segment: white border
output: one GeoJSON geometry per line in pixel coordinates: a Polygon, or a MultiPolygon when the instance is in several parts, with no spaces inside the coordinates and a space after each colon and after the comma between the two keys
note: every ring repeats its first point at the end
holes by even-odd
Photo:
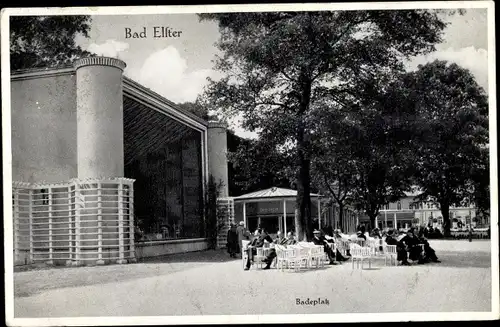
{"type": "MultiPolygon", "coordinates": [[[[2,51],[1,62],[2,92],[3,170],[4,217],[11,217],[12,177],[10,94],[10,76],[9,37],[9,16],[40,15],[69,15],[74,14],[97,15],[135,15],[158,14],[217,12],[295,11],[300,10],[356,10],[379,9],[406,9],[425,8],[429,9],[478,8],[488,9],[489,114],[490,150],[491,210],[492,312],[408,313],[332,314],[280,315],[191,316],[145,317],[105,317],[83,318],[52,318],[48,319],[14,318],[13,291],[13,270],[5,269],[6,321],[8,325],[24,326],[81,325],[130,325],[141,324],[145,325],[166,324],[215,324],[226,323],[231,324],[254,323],[347,322],[416,321],[479,320],[491,320],[499,318],[499,288],[498,239],[498,203],[496,104],[495,46],[494,1],[439,1],[434,2],[349,3],[336,3],[237,5],[183,6],[101,7],[87,8],[83,7],[63,8],[3,8],[1,14],[1,47],[2,51]]],[[[12,219],[4,219],[4,251],[6,267],[13,267],[12,243],[13,245],[12,219]]]]}

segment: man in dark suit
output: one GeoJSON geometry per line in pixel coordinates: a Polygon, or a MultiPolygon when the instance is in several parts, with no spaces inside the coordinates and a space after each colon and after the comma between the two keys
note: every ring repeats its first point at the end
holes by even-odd
{"type": "Polygon", "coordinates": [[[323,236],[321,236],[321,232],[317,230],[314,230],[313,234],[314,236],[312,240],[312,242],[316,245],[322,245],[324,248],[325,254],[326,252],[330,261],[329,264],[335,264],[335,255],[331,247],[331,246],[323,236]]]}
{"type": "Polygon", "coordinates": [[[396,245],[397,255],[397,260],[402,262],[402,265],[411,265],[408,261],[408,254],[406,250],[405,249],[405,245],[394,237],[394,232],[393,230],[389,230],[388,232],[385,240],[386,244],[391,245],[396,245]]]}
{"type": "Polygon", "coordinates": [[[436,254],[434,249],[431,248],[427,240],[424,235],[423,229],[422,228],[419,232],[418,237],[417,237],[420,243],[424,245],[424,249],[425,257],[429,260],[433,262],[439,263],[441,262],[438,258],[436,254]]]}
{"type": "Polygon", "coordinates": [[[425,262],[420,241],[414,234],[414,230],[412,227],[411,229],[407,231],[406,235],[399,241],[405,245],[406,249],[406,250],[409,254],[409,258],[413,261],[418,261],[419,264],[425,263],[425,262]]]}
{"type": "MultiPolygon", "coordinates": [[[[249,245],[247,249],[248,253],[248,257],[245,269],[243,270],[249,270],[251,265],[251,260],[253,260],[253,256],[256,255],[256,249],[264,246],[264,242],[266,241],[270,243],[274,243],[272,239],[263,228],[259,228],[257,232],[258,235],[255,237],[249,245]]],[[[273,260],[276,255],[275,251],[270,251],[274,253],[273,260]]],[[[267,264],[267,257],[265,261],[267,264]]],[[[268,263],[268,266],[270,266],[270,263],[268,263]]],[[[272,262],[272,260],[269,261],[272,262]]]]}
{"type": "Polygon", "coordinates": [[[235,254],[239,252],[238,239],[238,233],[237,235],[236,225],[233,223],[231,223],[227,235],[227,248],[228,252],[232,258],[237,256],[235,254]]]}

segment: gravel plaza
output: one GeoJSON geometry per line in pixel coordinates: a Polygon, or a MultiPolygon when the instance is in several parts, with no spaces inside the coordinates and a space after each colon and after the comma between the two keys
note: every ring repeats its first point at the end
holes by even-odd
{"type": "Polygon", "coordinates": [[[442,262],[409,266],[385,266],[383,258],[373,261],[370,270],[366,262],[363,270],[352,267],[351,262],[298,272],[270,270],[258,270],[254,266],[248,271],[243,271],[241,259],[232,259],[222,250],[172,255],[151,259],[134,264],[71,268],[44,268],[14,272],[14,317],[20,318],[64,317],[163,316],[192,315],[242,315],[348,313],[433,312],[483,312],[492,310],[491,241],[444,241],[432,240],[431,244],[442,262]]]}

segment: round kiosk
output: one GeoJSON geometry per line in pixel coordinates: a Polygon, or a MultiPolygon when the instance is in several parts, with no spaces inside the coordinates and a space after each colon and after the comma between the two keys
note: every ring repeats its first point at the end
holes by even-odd
{"type": "MultiPolygon", "coordinates": [[[[235,222],[244,221],[249,231],[254,232],[260,226],[263,228],[272,236],[276,235],[277,231],[281,231],[282,234],[291,231],[295,232],[295,217],[297,190],[273,187],[271,188],[262,190],[242,195],[234,198],[235,222]]],[[[314,228],[321,228],[321,221],[320,217],[321,209],[321,195],[317,194],[311,193],[311,213],[314,223],[314,228]]]]}

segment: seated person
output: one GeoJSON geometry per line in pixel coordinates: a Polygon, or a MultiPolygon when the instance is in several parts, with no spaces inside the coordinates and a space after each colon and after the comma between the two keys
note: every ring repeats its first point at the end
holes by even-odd
{"type": "Polygon", "coordinates": [[[328,226],[323,227],[323,233],[326,235],[333,235],[333,229],[331,225],[326,225],[328,226]]]}
{"type": "Polygon", "coordinates": [[[281,245],[294,245],[298,243],[294,236],[293,232],[289,231],[286,238],[286,242],[283,244],[281,245]]]}
{"type": "Polygon", "coordinates": [[[364,235],[366,234],[360,231],[358,231],[356,235],[357,240],[358,239],[362,239],[366,241],[367,239],[366,235],[364,235]]]}
{"type": "MultiPolygon", "coordinates": [[[[273,242],[272,238],[268,235],[264,229],[259,229],[255,232],[256,236],[249,245],[246,251],[248,252],[248,258],[246,264],[245,270],[249,270],[251,265],[251,261],[253,261],[253,256],[256,255],[256,249],[264,246],[264,242],[266,241],[270,243],[274,243],[273,242]]],[[[269,267],[276,254],[273,248],[270,254],[265,260],[269,267]],[[271,255],[272,259],[268,260],[271,255]]],[[[268,269],[270,268],[265,268],[268,269]]]]}
{"type": "Polygon", "coordinates": [[[343,261],[347,261],[349,258],[349,249],[346,249],[346,251],[347,257],[343,255],[342,254],[339,250],[339,245],[338,247],[339,242],[336,240],[340,240],[342,239],[338,231],[334,231],[334,237],[330,237],[326,235],[324,237],[327,241],[329,243],[335,244],[335,250],[336,248],[335,254],[336,260],[340,262],[343,261]]]}
{"type": "MultiPolygon", "coordinates": [[[[334,231],[334,237],[337,245],[338,244],[341,242],[346,242],[350,240],[348,236],[347,235],[342,233],[339,229],[338,229],[334,231]]],[[[347,257],[346,259],[344,256],[345,260],[348,260],[348,257],[350,257],[350,250],[348,245],[344,250],[345,250],[347,257]]],[[[339,254],[343,257],[341,253],[339,251],[339,254]]],[[[342,261],[341,259],[340,261],[342,261]]],[[[344,246],[345,248],[345,245],[344,246]]],[[[337,250],[338,252],[338,249],[337,250]]]]}
{"type": "Polygon", "coordinates": [[[366,226],[363,224],[360,225],[359,224],[356,230],[356,231],[362,233],[360,234],[364,234],[366,231],[366,226]]]}
{"type": "Polygon", "coordinates": [[[441,262],[436,255],[435,250],[431,248],[427,240],[424,235],[424,231],[422,228],[419,233],[418,237],[420,244],[424,244],[424,251],[426,259],[431,261],[432,262],[440,263],[441,262]]]}
{"type": "Polygon", "coordinates": [[[405,236],[400,240],[405,246],[406,250],[409,254],[409,258],[413,261],[417,261],[421,264],[425,262],[424,258],[424,254],[422,250],[421,244],[419,239],[415,236],[413,227],[407,231],[407,232],[405,236]]]}
{"type": "Polygon", "coordinates": [[[349,241],[354,242],[357,240],[358,240],[358,238],[357,234],[353,234],[349,236],[349,241]]]}
{"type": "Polygon", "coordinates": [[[274,244],[280,244],[281,240],[285,237],[282,237],[281,232],[282,231],[277,231],[276,237],[273,241],[274,244]]]}
{"type": "Polygon", "coordinates": [[[348,241],[349,240],[349,236],[347,234],[341,233],[343,232],[339,229],[336,229],[334,233],[334,237],[339,238],[345,241],[348,241]]]}
{"type": "Polygon", "coordinates": [[[383,238],[381,236],[380,230],[377,228],[376,228],[371,231],[370,236],[371,237],[375,239],[379,239],[383,238]]]}
{"type": "Polygon", "coordinates": [[[330,262],[330,264],[334,264],[335,259],[335,255],[332,250],[331,246],[323,236],[321,236],[321,232],[317,230],[314,230],[313,234],[314,236],[312,240],[312,242],[316,245],[322,245],[324,248],[325,253],[327,254],[330,262]]]}
{"type": "MultiPolygon", "coordinates": [[[[253,234],[250,234],[253,236],[251,240],[246,249],[244,249],[248,254],[248,259],[253,262],[253,255],[256,254],[255,246],[258,241],[261,234],[261,229],[257,228],[253,234]]],[[[261,246],[263,246],[263,241],[262,244],[261,246]]]]}
{"type": "Polygon", "coordinates": [[[389,230],[387,233],[385,240],[386,244],[391,245],[396,245],[397,256],[397,260],[402,262],[402,265],[410,265],[408,261],[408,254],[406,250],[405,249],[405,245],[401,242],[396,239],[393,230],[389,230]]]}
{"type": "MultiPolygon", "coordinates": [[[[275,244],[278,244],[286,247],[288,245],[294,245],[298,243],[295,238],[293,232],[289,231],[291,232],[288,232],[287,236],[279,238],[280,239],[275,240],[275,244]]],[[[278,232],[280,236],[280,234],[282,232],[278,232]]]]}

